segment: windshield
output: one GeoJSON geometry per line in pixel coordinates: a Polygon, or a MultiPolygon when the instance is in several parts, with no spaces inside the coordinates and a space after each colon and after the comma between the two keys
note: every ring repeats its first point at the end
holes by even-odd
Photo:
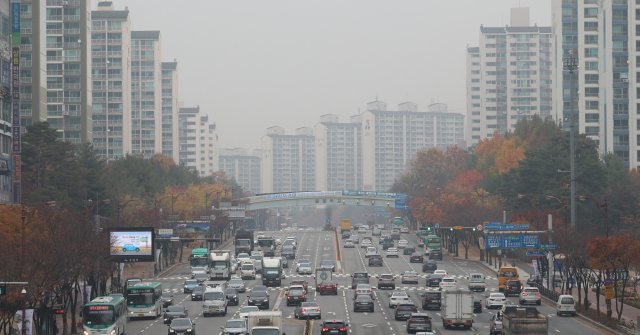
{"type": "Polygon", "coordinates": [[[243,264],[241,268],[241,270],[252,270],[254,269],[254,265],[250,264],[243,264]]]}
{"type": "Polygon", "coordinates": [[[181,306],[169,306],[166,311],[169,312],[183,312],[184,310],[185,309],[181,306]]]}
{"type": "Polygon", "coordinates": [[[255,312],[259,311],[259,308],[255,306],[245,306],[240,309],[240,313],[244,313],[255,312]]]}
{"type": "Polygon", "coordinates": [[[510,278],[514,277],[518,277],[518,275],[517,271],[509,270],[503,270],[501,271],[500,272],[500,276],[510,278]]]}
{"type": "Polygon", "coordinates": [[[215,269],[225,269],[227,266],[227,262],[225,261],[215,261],[212,263],[212,267],[215,269]]]}
{"type": "Polygon", "coordinates": [[[366,273],[356,273],[352,276],[355,278],[368,278],[368,274],[366,273]]]}
{"type": "MultiPolygon", "coordinates": [[[[90,310],[88,309],[95,306],[89,306],[85,307],[85,311],[83,315],[84,324],[90,327],[105,326],[112,324],[114,319],[114,315],[113,310],[109,309],[103,310],[90,310]]],[[[108,306],[96,306],[99,307],[110,307],[108,306]]]]}
{"type": "Polygon", "coordinates": [[[229,282],[229,284],[237,285],[241,285],[245,283],[240,279],[231,279],[229,282]]]}
{"type": "Polygon", "coordinates": [[[208,262],[207,258],[202,257],[194,257],[189,260],[191,266],[207,266],[208,262]]]}
{"type": "Polygon", "coordinates": [[[152,293],[142,294],[133,294],[129,293],[127,296],[127,303],[129,306],[144,305],[153,305],[154,303],[153,295],[152,293]]]}
{"type": "Polygon", "coordinates": [[[195,280],[186,280],[184,285],[197,285],[197,281],[195,280]]]}
{"type": "Polygon", "coordinates": [[[278,275],[279,273],[279,271],[275,270],[267,270],[265,274],[270,275],[278,275]]]}
{"type": "Polygon", "coordinates": [[[254,297],[258,297],[260,298],[268,296],[266,295],[268,294],[264,291],[255,291],[251,293],[251,296],[254,297]]]}
{"type": "Polygon", "coordinates": [[[277,329],[253,329],[251,333],[253,335],[279,335],[280,333],[281,332],[277,329]]]}
{"type": "Polygon", "coordinates": [[[224,294],[223,292],[206,292],[203,299],[206,300],[224,300],[225,295],[224,294]]]}
{"type": "Polygon", "coordinates": [[[245,326],[245,321],[239,320],[229,320],[231,321],[227,321],[225,325],[226,328],[244,328],[245,326]]]}
{"type": "Polygon", "coordinates": [[[235,244],[237,245],[235,246],[239,246],[241,247],[246,246],[250,246],[251,244],[250,240],[244,239],[238,239],[240,240],[236,240],[235,244]]]}
{"type": "Polygon", "coordinates": [[[258,245],[261,247],[269,247],[273,244],[273,240],[271,239],[262,239],[258,240],[258,245]]]}
{"type": "Polygon", "coordinates": [[[178,327],[182,328],[185,327],[189,327],[191,326],[191,322],[187,319],[173,319],[171,323],[171,327],[178,327]]]}

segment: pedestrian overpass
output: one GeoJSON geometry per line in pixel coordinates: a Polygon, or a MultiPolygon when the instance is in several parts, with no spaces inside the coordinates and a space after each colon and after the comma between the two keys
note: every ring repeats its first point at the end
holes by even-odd
{"type": "Polygon", "coordinates": [[[254,210],[285,207],[308,206],[339,205],[350,206],[366,206],[390,208],[398,210],[406,210],[407,206],[406,202],[407,198],[406,194],[400,193],[392,193],[367,191],[342,190],[344,191],[318,191],[302,192],[272,193],[243,198],[244,210],[254,210]]]}

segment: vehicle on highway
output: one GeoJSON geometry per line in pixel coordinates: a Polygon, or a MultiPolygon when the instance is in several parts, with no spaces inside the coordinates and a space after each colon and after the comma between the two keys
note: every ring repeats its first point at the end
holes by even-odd
{"type": "Polygon", "coordinates": [[[343,244],[343,247],[346,248],[355,248],[355,245],[353,241],[351,240],[345,240],[343,244]]]}
{"type": "MultiPolygon", "coordinates": [[[[410,259],[409,258],[410,263],[423,263],[424,261],[424,257],[421,253],[417,252],[415,252],[411,254],[410,259]]],[[[407,250],[406,248],[405,250],[407,250]]]]}
{"type": "Polygon", "coordinates": [[[389,248],[394,247],[394,240],[389,236],[385,236],[381,243],[383,248],[383,250],[387,250],[389,248]]]}
{"type": "Polygon", "coordinates": [[[397,305],[402,304],[411,303],[411,301],[406,291],[395,291],[389,294],[389,307],[394,309],[397,305]]]}
{"type": "Polygon", "coordinates": [[[324,282],[320,282],[317,286],[317,292],[321,295],[330,294],[334,295],[338,295],[338,286],[337,282],[331,281],[322,281],[324,282]]]}
{"type": "Polygon", "coordinates": [[[482,301],[478,298],[474,298],[473,303],[473,312],[476,313],[482,313],[482,301]]]}
{"type": "Polygon", "coordinates": [[[443,260],[443,258],[442,251],[439,249],[430,249],[428,256],[429,256],[429,259],[434,260],[443,260]]]}
{"type": "Polygon", "coordinates": [[[439,274],[444,276],[448,275],[447,271],[446,270],[438,269],[433,272],[435,274],[439,274]]]}
{"type": "Polygon", "coordinates": [[[288,259],[295,259],[296,254],[296,250],[294,245],[288,244],[287,245],[285,240],[285,244],[282,247],[281,252],[281,256],[283,256],[287,258],[288,259]]]}
{"type": "Polygon", "coordinates": [[[360,238],[356,235],[354,235],[350,237],[350,240],[355,244],[359,244],[360,242],[360,238]]]}
{"type": "Polygon", "coordinates": [[[375,299],[373,293],[372,287],[368,284],[358,284],[354,292],[354,300],[358,295],[365,294],[370,295],[372,299],[375,299]]]}
{"type": "Polygon", "coordinates": [[[396,321],[404,321],[410,318],[411,314],[413,313],[417,313],[418,311],[416,306],[412,303],[404,303],[396,306],[394,313],[394,317],[396,321]]]}
{"type": "Polygon", "coordinates": [[[240,308],[238,312],[239,313],[239,317],[243,318],[247,318],[249,314],[250,313],[254,312],[258,312],[260,309],[256,306],[244,306],[240,308]]]}
{"type": "Polygon", "coordinates": [[[187,318],[188,316],[188,311],[186,307],[182,305],[172,305],[174,306],[170,306],[164,311],[163,316],[164,324],[170,324],[173,319],[176,318],[187,318]]]}
{"type": "Polygon", "coordinates": [[[469,290],[473,291],[477,291],[484,292],[486,288],[486,282],[485,277],[483,274],[477,273],[471,273],[467,278],[468,282],[468,286],[469,290]]]}
{"type": "Polygon", "coordinates": [[[410,317],[406,323],[406,330],[408,334],[415,334],[418,332],[432,332],[432,319],[428,314],[424,313],[412,313],[410,317]]]}
{"type": "Polygon", "coordinates": [[[305,262],[303,263],[299,263],[297,267],[297,273],[301,275],[309,275],[313,273],[313,270],[310,262],[305,262]]]}
{"type": "Polygon", "coordinates": [[[321,319],[321,309],[317,302],[301,302],[299,306],[294,310],[294,317],[297,319],[321,319]]]}
{"type": "Polygon", "coordinates": [[[231,319],[227,320],[222,328],[223,332],[221,333],[224,335],[233,335],[248,334],[247,320],[243,318],[239,319],[231,319]]]}
{"type": "Polygon", "coordinates": [[[437,262],[432,260],[427,260],[427,261],[423,263],[422,270],[423,272],[428,273],[434,273],[435,270],[437,270],[437,262]]]}
{"type": "Polygon", "coordinates": [[[256,279],[256,273],[255,266],[253,263],[247,262],[243,262],[240,267],[241,280],[242,279],[256,279]]]}
{"type": "Polygon", "coordinates": [[[575,302],[573,296],[569,295],[560,295],[556,303],[556,313],[558,316],[567,315],[571,315],[576,316],[577,314],[575,307],[575,302]]]}
{"type": "Polygon", "coordinates": [[[227,312],[227,307],[228,303],[226,294],[224,290],[220,287],[214,288],[207,288],[203,295],[203,313],[202,311],[203,317],[210,315],[221,315],[226,316],[227,312]]]}
{"type": "Polygon", "coordinates": [[[502,316],[501,312],[496,314],[492,315],[490,320],[489,333],[491,335],[502,335],[503,326],[502,325],[502,316]]]}
{"type": "Polygon", "coordinates": [[[192,290],[191,297],[191,301],[200,301],[203,299],[203,295],[205,291],[205,287],[203,286],[198,286],[192,290]]]}
{"type": "Polygon", "coordinates": [[[288,291],[287,289],[286,298],[286,305],[289,306],[297,306],[302,302],[306,302],[306,292],[302,289],[291,289],[290,287],[288,291]]]}
{"type": "Polygon", "coordinates": [[[442,280],[439,285],[439,288],[442,290],[454,289],[457,288],[457,280],[454,278],[449,276],[445,276],[442,280]]]}
{"type": "Polygon", "coordinates": [[[195,279],[198,283],[199,284],[203,283],[205,281],[209,280],[209,275],[205,272],[198,272],[193,275],[193,279],[195,279]]]}
{"type": "Polygon", "coordinates": [[[378,227],[374,227],[372,230],[372,236],[380,236],[381,233],[381,229],[378,227]]]}
{"type": "Polygon", "coordinates": [[[498,288],[499,292],[503,292],[505,288],[506,282],[509,280],[519,280],[519,274],[517,268],[508,266],[501,266],[498,272],[498,288]]]}
{"type": "Polygon", "coordinates": [[[173,294],[172,294],[168,292],[163,292],[160,298],[162,305],[163,308],[167,308],[168,306],[172,305],[173,301],[173,294]]]}
{"type": "Polygon", "coordinates": [[[426,282],[426,286],[429,287],[435,287],[439,288],[440,284],[440,283],[445,276],[445,275],[437,273],[434,272],[427,277],[426,282]]]}
{"type": "Polygon", "coordinates": [[[83,306],[82,311],[82,326],[84,334],[105,334],[124,335],[127,321],[127,302],[123,295],[117,296],[110,295],[95,298],[83,306]]]}
{"type": "Polygon", "coordinates": [[[349,324],[342,320],[330,319],[332,320],[325,320],[320,324],[321,335],[349,335],[348,328],[349,324]]]}
{"type": "Polygon", "coordinates": [[[372,267],[373,266],[383,267],[383,259],[381,255],[372,255],[368,257],[368,266],[372,267]]]}
{"type": "Polygon", "coordinates": [[[351,287],[352,289],[356,289],[357,285],[360,284],[369,284],[369,276],[367,272],[356,272],[352,274],[351,273],[352,280],[351,287]]]}
{"type": "Polygon", "coordinates": [[[308,291],[308,281],[304,280],[292,280],[290,283],[289,288],[296,288],[294,287],[299,286],[302,287],[307,293],[308,291]]]}
{"type": "MultiPolygon", "coordinates": [[[[261,259],[253,259],[254,265],[255,270],[256,274],[262,274],[263,264],[263,260],[261,259]]],[[[252,258],[255,257],[262,257],[260,256],[252,256],[252,258]]]]}
{"type": "Polygon", "coordinates": [[[418,284],[419,278],[418,274],[415,271],[411,270],[406,270],[408,271],[404,271],[401,275],[401,283],[406,284],[404,283],[409,283],[418,284]]]}
{"type": "Polygon", "coordinates": [[[320,265],[320,269],[325,270],[330,270],[333,272],[335,272],[336,266],[336,262],[333,260],[321,260],[320,265]]]}
{"type": "Polygon", "coordinates": [[[536,335],[549,334],[548,323],[548,316],[539,312],[536,307],[527,307],[513,306],[513,307],[502,309],[504,310],[500,312],[502,320],[502,329],[501,334],[521,334],[536,335]]]}
{"type": "Polygon", "coordinates": [[[400,233],[409,233],[409,228],[407,227],[401,227],[400,229],[400,233]]]}
{"type": "Polygon", "coordinates": [[[227,304],[231,306],[237,306],[239,305],[239,301],[238,292],[236,289],[232,288],[227,288],[225,291],[226,298],[227,300],[227,304]]]}
{"type": "Polygon", "coordinates": [[[341,234],[342,239],[349,239],[351,236],[351,232],[349,231],[342,231],[341,234]]]}
{"type": "Polygon", "coordinates": [[[490,293],[488,297],[486,298],[485,303],[485,308],[489,309],[496,308],[501,308],[506,304],[507,300],[504,294],[502,293],[490,293]]]}
{"type": "Polygon", "coordinates": [[[532,275],[527,279],[526,284],[528,286],[535,287],[539,286],[542,282],[542,277],[539,275],[532,275]]]}
{"type": "Polygon", "coordinates": [[[367,258],[371,256],[372,255],[377,255],[379,254],[376,247],[370,246],[372,247],[367,247],[365,254],[365,258],[367,258]]]}
{"type": "Polygon", "coordinates": [[[232,288],[237,290],[237,292],[242,293],[246,292],[246,285],[243,279],[237,276],[233,276],[228,282],[228,288],[232,288]]]}
{"type": "Polygon", "coordinates": [[[439,291],[428,291],[421,294],[422,302],[422,309],[425,310],[433,309],[434,310],[440,310],[441,308],[441,292],[439,291]]]}
{"type": "Polygon", "coordinates": [[[389,247],[391,248],[386,249],[386,257],[391,258],[389,257],[393,257],[398,258],[399,257],[399,253],[397,248],[393,247],[389,247]]]}
{"type": "Polygon", "coordinates": [[[248,298],[247,304],[250,306],[256,306],[260,309],[268,309],[270,308],[269,297],[266,291],[258,291],[252,290],[248,298]]]}
{"type": "Polygon", "coordinates": [[[168,328],[168,334],[177,334],[194,335],[196,334],[195,327],[195,323],[191,319],[187,318],[174,318],[171,322],[168,328]]]}
{"type": "Polygon", "coordinates": [[[395,282],[395,276],[392,274],[380,274],[378,278],[377,288],[380,289],[388,289],[395,290],[396,287],[395,282]]]}
{"type": "Polygon", "coordinates": [[[403,249],[407,247],[408,245],[408,241],[404,239],[400,239],[398,242],[398,246],[396,246],[400,249],[403,249]]]}
{"type": "Polygon", "coordinates": [[[359,294],[355,297],[353,305],[354,311],[355,312],[366,311],[370,312],[374,312],[375,310],[374,306],[374,302],[371,296],[367,294],[359,294]]]}
{"type": "Polygon", "coordinates": [[[516,296],[520,295],[521,291],[522,291],[523,287],[522,283],[518,280],[507,280],[504,287],[503,291],[506,297],[507,296],[516,296]]]}
{"type": "Polygon", "coordinates": [[[369,240],[364,240],[360,242],[360,247],[363,248],[368,248],[372,246],[372,242],[369,240]]]}
{"type": "Polygon", "coordinates": [[[403,250],[403,255],[411,255],[416,252],[416,248],[414,246],[408,245],[403,250]]]}
{"type": "Polygon", "coordinates": [[[519,295],[519,302],[522,306],[523,305],[530,303],[538,305],[541,305],[541,293],[540,293],[538,288],[536,287],[524,287],[522,291],[519,295]]]}

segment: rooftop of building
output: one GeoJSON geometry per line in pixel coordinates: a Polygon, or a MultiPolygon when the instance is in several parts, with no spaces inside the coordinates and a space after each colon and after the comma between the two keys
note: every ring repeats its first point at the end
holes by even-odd
{"type": "Polygon", "coordinates": [[[174,61],[170,62],[162,62],[161,65],[161,69],[166,70],[176,70],[177,68],[177,61],[174,61]]]}
{"type": "Polygon", "coordinates": [[[480,29],[481,33],[503,34],[514,33],[541,33],[548,34],[552,33],[552,27],[548,26],[530,26],[526,27],[520,26],[513,26],[491,27],[486,27],[481,25],[480,29]]]}
{"type": "Polygon", "coordinates": [[[131,38],[134,39],[152,39],[159,40],[160,36],[160,31],[156,30],[152,31],[131,31],[131,38]]]}

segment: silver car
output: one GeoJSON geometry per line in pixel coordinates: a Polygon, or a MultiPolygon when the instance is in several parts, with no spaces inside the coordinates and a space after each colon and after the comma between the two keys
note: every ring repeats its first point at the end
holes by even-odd
{"type": "Polygon", "coordinates": [[[237,276],[233,276],[229,281],[228,284],[228,288],[231,288],[236,289],[237,292],[242,293],[246,292],[246,287],[245,283],[241,278],[237,276]]]}
{"type": "Polygon", "coordinates": [[[221,327],[223,331],[223,334],[226,335],[247,334],[248,331],[247,326],[247,321],[244,319],[230,319],[225,322],[225,323],[224,327],[221,327]]]}
{"type": "Polygon", "coordinates": [[[300,263],[297,269],[297,273],[301,275],[308,275],[312,274],[313,271],[310,263],[300,263]]]}
{"type": "Polygon", "coordinates": [[[524,287],[522,291],[519,296],[519,301],[521,305],[528,304],[532,304],[541,305],[541,295],[537,287],[524,287]]]}
{"type": "Polygon", "coordinates": [[[418,282],[419,277],[417,273],[416,272],[411,270],[406,270],[408,271],[404,271],[401,277],[401,283],[413,283],[417,284],[418,282]]]}

